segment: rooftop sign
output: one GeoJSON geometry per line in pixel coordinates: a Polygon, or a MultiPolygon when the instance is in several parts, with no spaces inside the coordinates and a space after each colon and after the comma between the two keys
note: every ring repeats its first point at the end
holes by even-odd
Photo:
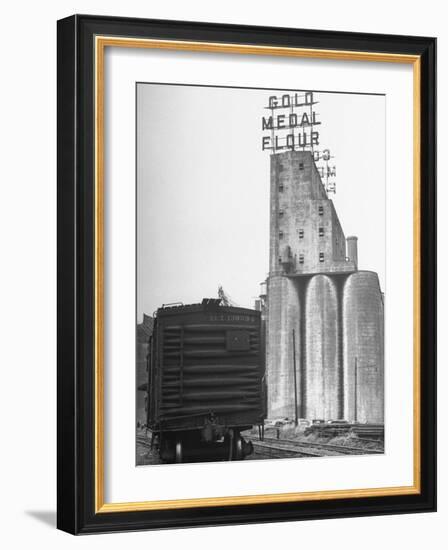
{"type": "Polygon", "coordinates": [[[269,97],[268,104],[264,109],[271,113],[262,117],[262,150],[269,150],[273,154],[284,152],[289,150],[308,151],[312,152],[316,166],[328,193],[336,191],[335,177],[336,173],[336,167],[329,164],[331,157],[329,149],[321,149],[319,127],[321,123],[315,110],[315,106],[319,103],[314,97],[314,92],[308,91],[303,93],[284,94],[279,96],[273,95],[269,97]]]}

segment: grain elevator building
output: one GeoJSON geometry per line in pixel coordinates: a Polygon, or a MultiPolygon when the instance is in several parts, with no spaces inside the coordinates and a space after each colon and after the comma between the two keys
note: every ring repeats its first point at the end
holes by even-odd
{"type": "Polygon", "coordinates": [[[331,420],[340,419],[363,422],[384,422],[384,321],[383,298],[377,273],[358,270],[357,237],[345,237],[333,203],[328,196],[314,161],[312,152],[292,150],[270,155],[270,266],[267,284],[267,355],[268,417],[273,418],[283,417],[331,420]]]}

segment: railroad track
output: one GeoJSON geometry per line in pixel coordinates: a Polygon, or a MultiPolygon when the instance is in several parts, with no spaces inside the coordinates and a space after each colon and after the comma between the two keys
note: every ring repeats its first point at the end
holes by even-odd
{"type": "MultiPolygon", "coordinates": [[[[376,454],[382,454],[384,450],[364,449],[339,445],[309,442],[304,442],[288,439],[280,439],[265,437],[263,441],[252,439],[255,457],[262,458],[288,458],[311,457],[376,454]]],[[[140,445],[150,449],[150,443],[149,439],[142,435],[138,435],[137,440],[140,445]]]]}
{"type": "Polygon", "coordinates": [[[137,435],[136,439],[138,443],[146,447],[150,448],[150,441],[147,437],[139,435],[137,435]]]}
{"type": "Polygon", "coordinates": [[[382,449],[368,449],[356,447],[352,447],[340,445],[300,441],[288,439],[278,439],[266,437],[265,436],[264,441],[270,443],[278,445],[284,443],[301,449],[302,448],[308,451],[309,449],[325,451],[315,455],[315,456],[348,455],[373,454],[381,454],[385,451],[382,449]],[[328,453],[330,450],[331,454],[328,453]]]}
{"type": "Polygon", "coordinates": [[[265,437],[263,442],[251,440],[256,453],[263,453],[269,454],[269,449],[273,449],[270,457],[274,458],[272,455],[282,455],[275,458],[284,458],[290,456],[333,456],[352,455],[381,454],[385,451],[381,449],[363,449],[359,447],[348,447],[344,445],[336,445],[329,443],[314,443],[302,441],[298,441],[294,439],[277,439],[265,437]]]}
{"type": "MultiPolygon", "coordinates": [[[[271,440],[274,442],[258,441],[252,441],[254,448],[254,454],[264,458],[312,457],[328,456],[328,453],[324,453],[321,451],[313,449],[313,450],[301,448],[297,448],[297,446],[284,440],[279,441],[275,440],[271,440]]],[[[150,449],[150,442],[145,436],[137,436],[137,440],[139,444],[149,449],[150,449]]]]}
{"type": "Polygon", "coordinates": [[[319,457],[324,456],[324,454],[315,450],[303,449],[285,442],[283,439],[282,441],[274,440],[276,444],[265,441],[267,440],[262,441],[252,440],[255,455],[263,456],[263,458],[286,458],[309,457],[319,457]]]}
{"type": "Polygon", "coordinates": [[[356,441],[364,442],[369,443],[381,443],[383,439],[379,438],[366,438],[356,437],[356,441]]]}

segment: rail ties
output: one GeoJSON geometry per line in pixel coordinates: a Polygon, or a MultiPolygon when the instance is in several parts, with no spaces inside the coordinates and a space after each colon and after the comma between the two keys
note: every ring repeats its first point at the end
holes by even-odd
{"type": "Polygon", "coordinates": [[[322,453],[298,448],[292,445],[281,442],[277,444],[268,443],[265,441],[256,441],[252,440],[255,454],[262,455],[266,458],[277,458],[300,457],[317,457],[324,456],[322,453]]]}
{"type": "Polygon", "coordinates": [[[146,447],[150,448],[150,439],[147,437],[141,435],[137,435],[136,439],[139,444],[146,447]]]}
{"type": "Polygon", "coordinates": [[[315,457],[332,456],[383,454],[383,449],[369,449],[322,443],[302,442],[296,440],[267,438],[266,437],[263,442],[252,440],[256,453],[261,454],[265,454],[273,458],[300,457],[315,457]]]}
{"type": "MultiPolygon", "coordinates": [[[[266,437],[263,441],[256,440],[255,438],[251,439],[254,449],[254,455],[264,459],[275,458],[323,457],[336,456],[359,455],[381,454],[385,453],[383,449],[369,449],[330,444],[310,442],[303,442],[295,440],[285,439],[278,439],[266,437]]],[[[150,439],[142,435],[138,435],[137,440],[140,445],[150,450],[150,439]]]]}
{"type": "MultiPolygon", "coordinates": [[[[305,442],[289,439],[285,439],[286,442],[300,446],[322,449],[338,452],[341,454],[383,454],[385,449],[371,449],[341,445],[326,443],[305,442]]],[[[278,441],[273,438],[264,438],[273,441],[278,441]]]]}
{"type": "Polygon", "coordinates": [[[300,446],[285,440],[281,440],[265,438],[265,441],[252,441],[254,447],[265,453],[280,455],[279,458],[284,457],[316,457],[329,456],[321,449],[311,449],[306,446],[300,446]]]}

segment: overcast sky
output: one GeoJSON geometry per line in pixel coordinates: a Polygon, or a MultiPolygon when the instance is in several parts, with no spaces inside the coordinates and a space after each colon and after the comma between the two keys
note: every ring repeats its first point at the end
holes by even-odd
{"type": "MultiPolygon", "coordinates": [[[[259,290],[259,284],[268,275],[269,255],[269,152],[261,149],[262,131],[261,120],[270,95],[280,95],[283,91],[167,85],[138,83],[137,91],[137,322],[141,321],[143,313],[151,314],[164,303],[181,301],[186,304],[200,302],[203,297],[216,297],[218,286],[222,286],[238,305],[252,307],[259,290]]],[[[378,272],[382,288],[385,292],[385,96],[320,93],[315,94],[317,118],[323,123],[319,126],[321,148],[330,148],[337,171],[337,193],[328,195],[334,202],[345,235],[358,235],[359,268],[378,272]]]]}

